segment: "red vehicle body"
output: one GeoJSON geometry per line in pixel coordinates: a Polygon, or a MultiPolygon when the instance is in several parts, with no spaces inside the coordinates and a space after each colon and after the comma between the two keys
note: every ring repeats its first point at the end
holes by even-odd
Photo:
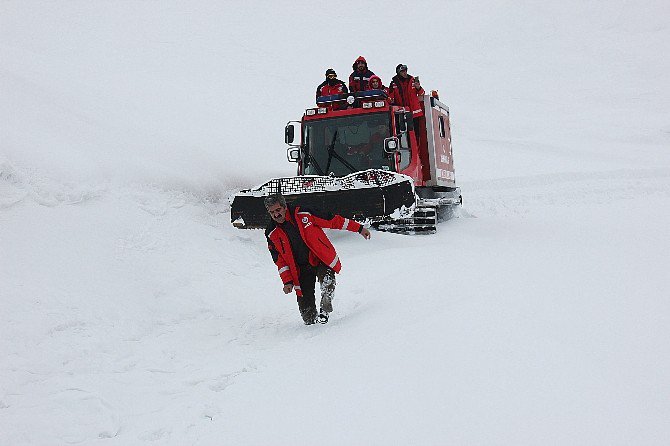
{"type": "Polygon", "coordinates": [[[310,136],[310,129],[316,128],[320,125],[339,127],[346,133],[348,127],[351,132],[362,132],[358,138],[335,137],[336,141],[347,147],[346,156],[354,169],[376,168],[393,171],[407,175],[413,179],[415,186],[440,189],[455,187],[455,173],[452,149],[449,110],[447,106],[440,102],[436,94],[421,96],[420,101],[424,113],[423,117],[413,120],[410,111],[401,106],[391,105],[388,98],[380,91],[372,90],[356,94],[321,97],[319,103],[320,107],[308,109],[300,122],[302,138],[300,146],[292,145],[289,149],[289,159],[298,162],[298,175],[315,174],[328,175],[332,173],[337,176],[350,173],[340,167],[331,172],[322,171],[316,173],[316,168],[310,170],[309,161],[304,155],[313,152],[327,151],[328,145],[332,142],[327,139],[316,141],[310,136]],[[366,140],[366,130],[378,124],[382,120],[388,124],[382,140],[395,140],[397,144],[395,149],[387,147],[383,142],[372,140],[374,133],[370,132],[370,139],[366,140]],[[367,149],[377,151],[371,154],[372,165],[364,165],[357,162],[356,155],[367,149]],[[346,97],[353,97],[352,104],[346,104],[346,97]],[[296,153],[295,148],[300,148],[300,153],[296,153]],[[337,125],[337,121],[342,121],[342,125],[337,125]],[[370,147],[378,142],[377,147],[370,147]]]}
{"type": "Polygon", "coordinates": [[[378,229],[399,232],[434,232],[439,220],[448,218],[452,214],[451,209],[461,203],[460,188],[456,187],[448,107],[439,101],[436,93],[419,98],[425,116],[413,120],[411,110],[391,104],[386,94],[379,89],[317,98],[317,107],[307,109],[301,120],[288,122],[285,131],[285,141],[289,146],[286,157],[297,164],[297,177],[272,180],[256,189],[241,191],[231,202],[231,220],[235,226],[242,228],[262,227],[267,216],[259,202],[265,194],[281,192],[290,200],[330,209],[346,217],[368,221],[378,229]]]}

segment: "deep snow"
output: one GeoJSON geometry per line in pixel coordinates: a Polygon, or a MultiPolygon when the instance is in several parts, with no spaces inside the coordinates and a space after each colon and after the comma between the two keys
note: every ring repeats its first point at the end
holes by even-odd
{"type": "Polygon", "coordinates": [[[219,445],[224,444],[665,444],[670,434],[668,266],[670,262],[670,94],[666,86],[669,5],[662,1],[470,2],[385,3],[383,7],[347,2],[329,6],[331,22],[314,18],[315,3],[159,2],[114,3],[94,2],[0,2],[0,445],[111,444],[219,445]],[[284,159],[281,128],[308,106],[324,69],[332,65],[343,79],[360,53],[387,83],[395,64],[403,61],[451,106],[457,174],[466,201],[461,217],[440,225],[436,235],[411,237],[374,232],[370,241],[355,234],[329,231],[343,262],[331,319],[326,326],[302,326],[293,296],[284,296],[261,231],[238,231],[229,224],[228,195],[235,190],[293,170],[284,159]],[[403,21],[405,34],[379,26],[369,17],[386,24],[403,21]]]}

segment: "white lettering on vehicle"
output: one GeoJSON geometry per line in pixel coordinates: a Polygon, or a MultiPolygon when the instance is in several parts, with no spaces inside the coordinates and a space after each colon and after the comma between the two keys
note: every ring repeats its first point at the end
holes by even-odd
{"type": "Polygon", "coordinates": [[[453,172],[443,169],[437,169],[438,173],[438,177],[441,179],[450,180],[454,180],[455,176],[453,172]]]}

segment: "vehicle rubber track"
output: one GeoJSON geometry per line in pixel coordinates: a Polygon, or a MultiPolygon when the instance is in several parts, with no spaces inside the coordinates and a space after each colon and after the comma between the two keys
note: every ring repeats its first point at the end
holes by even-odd
{"type": "Polygon", "coordinates": [[[431,234],[436,232],[437,228],[437,207],[433,205],[417,206],[411,216],[399,219],[390,219],[380,222],[371,224],[378,230],[388,232],[404,234],[431,234]]]}
{"type": "Polygon", "coordinates": [[[460,188],[453,188],[452,190],[435,194],[434,198],[419,198],[412,215],[402,218],[396,219],[388,218],[380,222],[372,223],[372,226],[378,230],[388,232],[404,234],[434,234],[437,230],[437,223],[448,220],[454,216],[455,209],[462,205],[462,199],[460,188]]]}

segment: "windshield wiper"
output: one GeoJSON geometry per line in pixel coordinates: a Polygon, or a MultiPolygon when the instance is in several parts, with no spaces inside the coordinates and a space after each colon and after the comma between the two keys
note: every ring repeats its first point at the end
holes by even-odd
{"type": "Polygon", "coordinates": [[[326,171],[329,171],[332,159],[334,157],[338,160],[354,174],[357,170],[339,154],[335,150],[335,143],[338,132],[338,130],[336,130],[333,136],[332,142],[328,147],[328,160],[326,168],[326,171]]]}
{"type": "MultiPolygon", "coordinates": [[[[305,145],[305,167],[311,165],[313,166],[319,175],[324,176],[326,175],[317,162],[315,157],[310,154],[311,150],[307,142],[305,145]]],[[[309,141],[309,133],[307,134],[306,141],[309,141]]],[[[309,127],[306,131],[309,132],[309,127]]]]}
{"type": "Polygon", "coordinates": [[[338,130],[336,130],[333,135],[333,137],[330,145],[327,147],[328,151],[328,158],[327,162],[326,171],[329,171],[332,159],[334,152],[334,148],[338,132],[338,130]]]}
{"type": "Polygon", "coordinates": [[[324,176],[326,175],[322,169],[321,169],[316,160],[314,157],[308,154],[306,157],[306,165],[312,165],[315,169],[319,175],[324,176]]]}

